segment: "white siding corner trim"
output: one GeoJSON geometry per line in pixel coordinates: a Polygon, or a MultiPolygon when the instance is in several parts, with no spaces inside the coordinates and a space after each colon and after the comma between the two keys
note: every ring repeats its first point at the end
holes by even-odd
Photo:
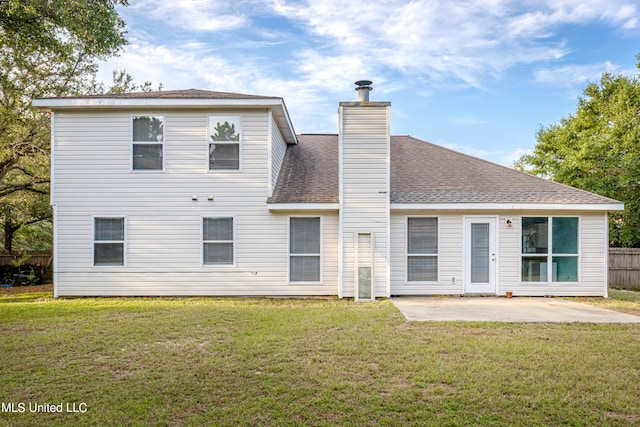
{"type": "Polygon", "coordinates": [[[274,152],[273,121],[273,114],[272,110],[268,110],[268,120],[267,127],[268,125],[267,138],[267,163],[268,167],[267,174],[267,196],[270,197],[273,195],[274,183],[274,179],[273,175],[274,171],[274,166],[273,161],[274,155],[273,150],[274,152]]]}
{"type": "Polygon", "coordinates": [[[606,244],[604,246],[604,263],[605,267],[604,272],[604,282],[603,280],[604,297],[608,298],[609,268],[609,226],[608,228],[609,220],[609,216],[606,212],[604,220],[606,225],[607,225],[604,229],[604,235],[603,240],[606,244]]]}
{"type": "Polygon", "coordinates": [[[53,273],[53,288],[54,298],[58,297],[58,262],[58,219],[57,221],[58,214],[58,210],[56,204],[52,205],[53,215],[53,273]]]}
{"type": "Polygon", "coordinates": [[[50,124],[50,145],[51,149],[50,166],[50,203],[53,207],[56,204],[55,199],[55,190],[56,186],[55,177],[56,173],[55,160],[55,156],[56,151],[55,148],[55,113],[51,111],[50,124]]]}

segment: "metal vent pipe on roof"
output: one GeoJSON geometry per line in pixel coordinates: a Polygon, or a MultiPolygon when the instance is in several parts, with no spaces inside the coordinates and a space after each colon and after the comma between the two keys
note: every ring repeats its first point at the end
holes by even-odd
{"type": "Polygon", "coordinates": [[[358,91],[358,94],[359,102],[369,102],[369,94],[372,89],[371,85],[373,81],[367,80],[360,80],[355,82],[355,83],[358,87],[354,90],[358,91]]]}

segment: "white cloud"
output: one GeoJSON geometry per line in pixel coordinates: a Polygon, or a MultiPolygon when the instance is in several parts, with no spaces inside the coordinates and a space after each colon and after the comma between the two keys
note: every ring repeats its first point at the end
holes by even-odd
{"type": "Polygon", "coordinates": [[[160,21],[170,26],[180,28],[187,31],[194,31],[215,32],[239,28],[247,25],[248,19],[238,6],[241,2],[232,2],[221,0],[175,0],[171,1],[157,0],[142,0],[132,4],[132,8],[145,12],[145,17],[160,21]]]}
{"type": "Polygon", "coordinates": [[[612,26],[637,27],[639,11],[629,0],[555,0],[522,2],[518,0],[451,1],[445,0],[389,0],[378,2],[374,5],[365,0],[310,0],[304,1],[272,0],[271,5],[274,11],[297,21],[322,42],[318,56],[334,57],[357,56],[370,68],[395,70],[409,76],[415,75],[424,76],[433,84],[451,83],[452,79],[474,87],[483,87],[488,76],[499,78],[505,70],[517,65],[558,60],[569,51],[564,41],[555,35],[559,27],[568,24],[580,25],[601,20],[612,26]]]}
{"type": "Polygon", "coordinates": [[[497,163],[502,164],[507,166],[511,166],[524,155],[530,153],[531,149],[520,148],[510,151],[502,151],[497,157],[497,163]]]}
{"type": "MultiPolygon", "coordinates": [[[[437,88],[468,86],[487,89],[508,70],[516,66],[552,62],[564,57],[572,46],[555,34],[562,25],[602,21],[612,25],[633,28],[637,26],[640,13],[631,0],[531,0],[524,3],[519,0],[381,0],[374,5],[365,0],[177,0],[170,2],[159,0],[139,0],[123,10],[136,21],[145,24],[130,29],[133,42],[119,62],[126,62],[126,70],[139,69],[146,79],[173,81],[175,65],[182,82],[205,80],[209,85],[228,84],[250,88],[243,80],[247,76],[278,81],[286,79],[335,93],[345,93],[356,79],[367,78],[390,85],[395,78],[394,90],[417,83],[427,95],[437,88]],[[261,58],[261,49],[279,49],[278,64],[261,58]],[[164,37],[165,26],[175,29],[179,39],[176,45],[170,45],[172,37],[164,37]],[[183,74],[185,61],[192,61],[189,71],[183,74]],[[226,55],[215,51],[227,47],[226,55]],[[343,82],[341,87],[335,87],[336,82],[343,82]],[[228,49],[232,43],[236,52],[228,49]]],[[[552,77],[542,70],[535,75],[538,81],[551,81],[552,77]]]]}
{"type": "Polygon", "coordinates": [[[631,29],[637,27],[638,10],[636,5],[629,1],[619,0],[604,1],[600,0],[548,0],[544,2],[535,2],[528,6],[533,6],[532,10],[513,17],[508,26],[510,36],[517,37],[523,36],[538,37],[543,37],[552,33],[557,26],[568,24],[582,24],[593,21],[603,21],[612,26],[622,26],[627,29],[631,29]]]}
{"type": "Polygon", "coordinates": [[[449,149],[475,157],[480,158],[499,164],[510,167],[524,154],[530,153],[531,149],[518,148],[506,151],[504,150],[489,150],[477,148],[472,146],[446,142],[438,142],[438,144],[449,149]]]}
{"type": "Polygon", "coordinates": [[[464,126],[473,126],[485,124],[488,122],[485,120],[477,117],[469,116],[460,116],[456,117],[453,117],[448,120],[452,124],[464,126]]]}
{"type": "Polygon", "coordinates": [[[619,67],[608,61],[604,63],[580,65],[569,65],[544,69],[540,69],[534,72],[534,79],[538,82],[558,86],[563,86],[571,88],[579,87],[583,87],[586,83],[599,80],[603,72],[615,72],[619,67]]]}
{"type": "Polygon", "coordinates": [[[325,118],[318,111],[335,111],[336,101],[328,103],[325,94],[329,82],[337,77],[328,75],[324,77],[322,82],[312,81],[319,76],[311,73],[307,78],[292,80],[279,75],[259,58],[246,57],[242,58],[236,57],[230,58],[211,50],[207,45],[192,43],[176,46],[154,45],[146,41],[139,41],[129,44],[126,50],[119,58],[113,58],[102,64],[98,77],[107,83],[111,82],[111,71],[115,68],[126,71],[133,76],[135,83],[150,81],[156,86],[160,83],[164,84],[165,90],[195,88],[209,90],[284,97],[294,124],[305,124],[301,132],[336,132],[337,120],[333,114],[326,114],[325,118]]]}

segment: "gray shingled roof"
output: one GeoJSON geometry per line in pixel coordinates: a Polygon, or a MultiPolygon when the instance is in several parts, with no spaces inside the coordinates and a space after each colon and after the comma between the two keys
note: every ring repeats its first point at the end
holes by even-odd
{"type": "Polygon", "coordinates": [[[263,96],[225,92],[210,91],[195,89],[188,89],[184,90],[155,91],[149,92],[137,92],[114,94],[108,94],[88,95],[72,97],[64,97],[67,98],[90,98],[113,99],[282,99],[281,97],[263,96]]]}
{"type": "Polygon", "coordinates": [[[339,179],[338,164],[338,135],[298,135],[298,145],[288,145],[273,196],[268,199],[268,203],[338,203],[339,199],[338,192],[339,179]]]}
{"type": "Polygon", "coordinates": [[[391,142],[391,203],[505,203],[566,204],[596,204],[619,203],[614,200],[528,174],[500,165],[451,150],[408,136],[395,136],[391,142]]]}
{"type": "MultiPolygon", "coordinates": [[[[487,203],[530,204],[600,204],[621,203],[614,200],[527,174],[516,170],[451,150],[408,136],[391,136],[391,204],[487,203]]],[[[335,203],[339,201],[338,144],[338,135],[299,135],[299,145],[288,147],[277,184],[269,203],[335,203]]]]}

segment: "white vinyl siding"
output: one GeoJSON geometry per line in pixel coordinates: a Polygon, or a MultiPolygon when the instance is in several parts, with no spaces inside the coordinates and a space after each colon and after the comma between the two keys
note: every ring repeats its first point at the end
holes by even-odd
{"type": "Polygon", "coordinates": [[[287,146],[277,126],[274,125],[273,118],[271,121],[272,125],[271,130],[271,170],[269,190],[269,196],[271,196],[273,191],[275,188],[279,174],[284,158],[287,146]]]}
{"type": "Polygon", "coordinates": [[[342,250],[342,297],[354,297],[356,290],[356,278],[355,241],[359,232],[371,234],[373,263],[372,268],[373,297],[389,297],[389,238],[389,146],[390,142],[389,127],[389,106],[384,103],[373,103],[365,105],[344,103],[340,107],[340,142],[341,188],[340,203],[342,250]]]}
{"type": "Polygon", "coordinates": [[[608,223],[606,213],[570,211],[559,212],[547,211],[534,213],[521,211],[517,211],[510,214],[501,216],[501,244],[499,253],[500,269],[501,292],[512,291],[516,296],[520,295],[543,296],[547,295],[556,296],[564,295],[575,296],[605,296],[607,289],[606,277],[607,273],[608,223]],[[547,283],[521,282],[522,268],[522,217],[577,217],[579,222],[578,249],[579,253],[578,272],[578,282],[547,283]],[[504,225],[507,218],[512,220],[512,224],[509,228],[504,225]]]}
{"type": "Polygon", "coordinates": [[[440,212],[430,212],[412,211],[410,212],[392,212],[391,219],[391,256],[390,260],[391,274],[391,295],[426,295],[459,294],[463,293],[463,214],[440,212]],[[408,258],[407,254],[408,246],[408,217],[420,217],[437,218],[437,229],[438,237],[437,246],[438,252],[437,266],[438,276],[436,281],[408,281],[408,258]]]}
{"type": "MultiPolygon", "coordinates": [[[[604,296],[607,288],[606,279],[607,267],[606,253],[608,246],[608,225],[606,213],[600,213],[541,211],[536,212],[514,211],[498,212],[497,230],[498,234],[497,275],[497,293],[503,296],[506,291],[511,291],[517,296],[559,296],[564,295],[587,296],[591,295],[604,296]],[[521,217],[571,217],[578,218],[579,225],[578,246],[578,282],[558,282],[554,283],[522,282],[522,256],[521,217]],[[511,220],[511,224],[507,224],[507,220],[511,220]]],[[[463,294],[464,265],[463,260],[464,249],[463,242],[464,215],[476,215],[481,213],[471,211],[462,213],[450,212],[427,211],[394,212],[391,217],[391,295],[430,295],[463,294]],[[439,223],[439,279],[434,283],[407,282],[406,261],[406,214],[413,216],[437,216],[439,223]]],[[[565,254],[561,256],[574,256],[574,254],[565,254]]]]}
{"type": "Polygon", "coordinates": [[[165,129],[165,174],[131,174],[130,152],[131,116],[138,113],[133,111],[75,112],[55,112],[54,155],[56,188],[54,192],[57,264],[56,285],[58,296],[89,295],[336,295],[338,278],[338,216],[336,212],[315,213],[322,218],[322,283],[288,284],[288,217],[286,212],[273,214],[265,206],[268,190],[268,110],[249,110],[225,110],[224,115],[241,115],[243,132],[242,173],[217,171],[208,173],[208,160],[204,142],[207,137],[208,116],[219,114],[216,110],[164,111],[165,129]],[[93,217],[127,216],[126,265],[98,268],[93,266],[93,217]],[[234,217],[234,265],[204,266],[202,262],[202,217],[234,217]],[[192,201],[192,195],[198,195],[198,201],[192,201]]]}

